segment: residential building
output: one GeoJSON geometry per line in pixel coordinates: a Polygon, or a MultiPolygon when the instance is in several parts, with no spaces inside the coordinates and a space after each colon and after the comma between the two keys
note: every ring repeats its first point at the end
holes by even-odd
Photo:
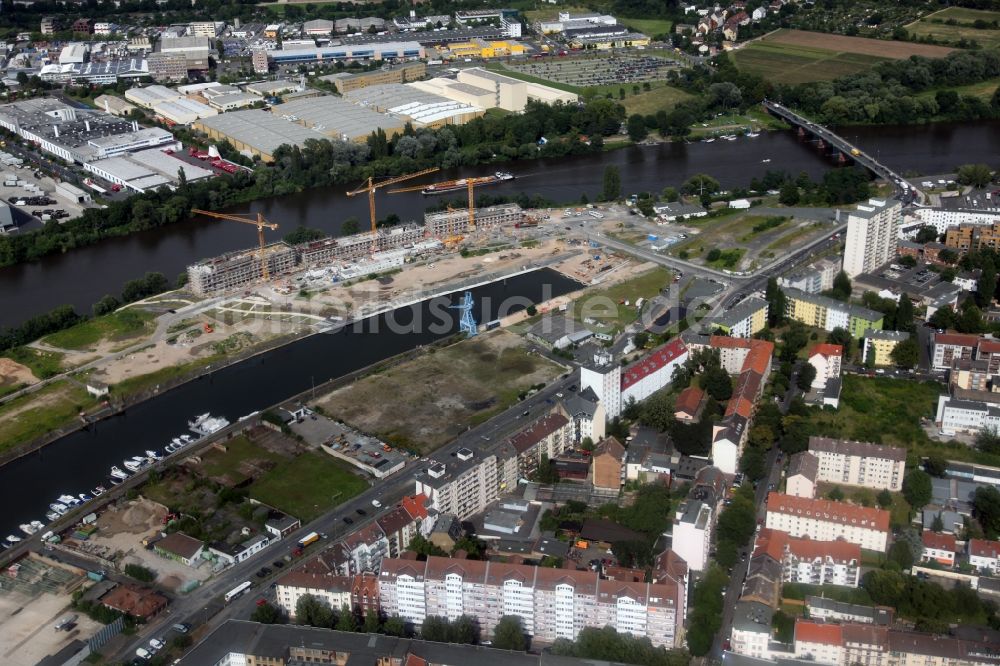
{"type": "Polygon", "coordinates": [[[415,494],[423,494],[428,498],[427,507],[441,513],[450,513],[462,519],[486,510],[487,505],[498,498],[500,487],[498,458],[495,454],[487,454],[478,459],[469,449],[460,449],[458,457],[448,458],[448,462],[432,461],[426,472],[415,480],[415,494]]]}
{"type": "Polygon", "coordinates": [[[154,590],[130,584],[123,584],[117,586],[109,592],[100,598],[100,603],[108,608],[144,621],[158,614],[166,608],[169,602],[163,594],[154,590]]]}
{"type": "Polygon", "coordinates": [[[713,507],[703,501],[688,499],[681,503],[676,513],[672,532],[673,538],[672,545],[675,552],[687,563],[689,570],[694,571],[703,571],[707,566],[715,517],[713,507]]]}
{"type": "Polygon", "coordinates": [[[192,566],[201,560],[201,556],[204,549],[204,543],[181,532],[174,532],[153,543],[153,550],[161,556],[176,560],[188,566],[192,566]]]}
{"type": "Polygon", "coordinates": [[[593,485],[598,488],[604,488],[618,490],[624,481],[624,467],[625,447],[614,437],[608,437],[597,444],[592,456],[593,485]]]}
{"type": "Polygon", "coordinates": [[[788,276],[779,277],[778,282],[781,287],[793,288],[808,293],[817,294],[832,288],[834,279],[842,267],[842,259],[838,257],[830,257],[819,260],[803,270],[788,276]]]}
{"type": "Polygon", "coordinates": [[[641,583],[601,579],[597,572],[560,569],[485,561],[461,560],[431,556],[426,562],[386,559],[379,575],[380,607],[389,615],[397,614],[419,626],[428,615],[443,616],[453,620],[461,615],[469,615],[477,621],[485,637],[489,638],[500,618],[505,615],[519,615],[527,632],[541,642],[551,642],[558,638],[574,639],[584,627],[610,626],[620,632],[650,639],[654,645],[673,647],[681,633],[683,618],[681,585],[668,578],[659,583],[641,583]]]}
{"type": "Polygon", "coordinates": [[[953,435],[959,433],[975,434],[985,429],[1000,431],[1000,406],[982,401],[958,399],[947,395],[940,395],[938,401],[935,422],[945,435],[953,435]]]}
{"type": "Polygon", "coordinates": [[[940,565],[947,567],[953,567],[955,562],[956,544],[956,539],[954,535],[950,534],[936,533],[929,530],[924,530],[921,535],[923,547],[922,553],[920,558],[922,562],[935,562],[940,565]]]}
{"type": "Polygon", "coordinates": [[[310,595],[325,603],[333,609],[338,611],[345,606],[353,608],[352,595],[353,577],[311,572],[304,569],[288,571],[275,582],[275,602],[291,619],[295,619],[297,605],[302,596],[310,595]]]}
{"type": "Polygon", "coordinates": [[[981,539],[970,539],[967,546],[968,548],[969,564],[979,571],[985,571],[995,576],[1000,574],[1000,542],[981,539]]]}
{"type": "Polygon", "coordinates": [[[398,557],[408,546],[412,539],[423,531],[423,524],[428,515],[425,505],[426,498],[422,495],[408,497],[398,506],[380,516],[377,522],[387,541],[387,557],[398,557]]]}
{"type": "Polygon", "coordinates": [[[590,388],[604,406],[607,419],[611,419],[620,415],[623,408],[631,399],[640,402],[669,384],[675,369],[687,361],[688,349],[683,340],[678,337],[648,353],[628,366],[623,367],[612,362],[611,355],[603,351],[595,355],[593,364],[583,365],[580,371],[580,389],[590,388]]]}
{"type": "Polygon", "coordinates": [[[935,370],[950,370],[956,360],[973,360],[981,339],[978,335],[950,333],[938,333],[934,335],[931,367],[935,370]]]}
{"type": "Polygon", "coordinates": [[[794,657],[801,659],[805,659],[830,666],[840,666],[843,659],[843,635],[841,625],[819,623],[799,620],[795,622],[794,635],[794,657]]]}
{"type": "Polygon", "coordinates": [[[664,221],[671,222],[693,218],[698,218],[707,216],[707,210],[699,204],[687,204],[679,202],[668,202],[653,205],[654,213],[664,221]]]}
{"type": "MultiPolygon", "coordinates": [[[[198,296],[207,296],[234,289],[242,288],[262,277],[261,252],[256,248],[252,250],[235,251],[188,266],[189,288],[198,296]]],[[[296,265],[296,255],[294,249],[282,241],[265,246],[264,253],[270,276],[274,277],[287,274],[293,270],[296,265]]]]}
{"type": "Polygon", "coordinates": [[[566,416],[556,411],[543,416],[510,438],[509,442],[517,454],[519,474],[523,477],[528,478],[537,470],[543,459],[552,460],[572,447],[572,425],[566,416]]]}
{"type": "Polygon", "coordinates": [[[351,532],[342,540],[343,549],[348,558],[349,565],[347,570],[351,574],[359,574],[365,572],[377,572],[383,559],[388,554],[389,542],[378,523],[374,522],[351,532]]]}
{"type": "Polygon", "coordinates": [[[900,342],[909,339],[910,333],[903,331],[881,330],[869,330],[864,331],[862,346],[863,353],[862,357],[864,362],[877,366],[887,366],[895,364],[892,356],[892,352],[900,342]]]}
{"type": "Polygon", "coordinates": [[[837,328],[844,328],[855,338],[861,338],[868,329],[880,330],[883,326],[883,313],[816,294],[811,294],[792,288],[783,288],[786,299],[786,316],[794,320],[829,332],[837,328]]]}
{"type": "Polygon", "coordinates": [[[733,393],[727,404],[723,418],[713,428],[712,451],[713,464],[724,473],[735,474],[739,455],[745,445],[758,401],[764,389],[771,367],[774,344],[768,341],[711,336],[709,346],[720,351],[720,359],[727,372],[739,360],[739,374],[734,385],[733,393]]]}
{"type": "Polygon", "coordinates": [[[691,386],[681,391],[676,398],[675,405],[675,419],[682,422],[691,423],[698,421],[704,409],[705,404],[707,400],[707,394],[699,388],[695,386],[691,386]]]}
{"type": "Polygon", "coordinates": [[[847,212],[848,225],[847,229],[843,270],[852,278],[862,273],[867,273],[884,264],[894,257],[901,216],[902,204],[896,200],[871,199],[867,204],[859,204],[856,210],[847,212]]]}
{"type": "Polygon", "coordinates": [[[961,225],[969,225],[990,226],[1000,221],[1000,213],[947,208],[918,208],[913,212],[915,223],[907,226],[905,232],[914,234],[923,226],[933,226],[939,236],[946,234],[949,229],[961,225]]]}
{"type": "Polygon", "coordinates": [[[227,565],[233,565],[244,561],[265,549],[271,542],[271,537],[266,534],[257,534],[237,544],[222,542],[211,543],[208,548],[209,552],[214,556],[216,560],[227,565]]]}
{"type": "Polygon", "coordinates": [[[976,252],[986,249],[995,250],[1000,248],[1000,222],[994,222],[988,225],[962,224],[949,228],[946,233],[945,240],[945,246],[960,253],[969,252],[976,252]]]}
{"type": "Polygon", "coordinates": [[[851,604],[819,596],[807,596],[805,600],[809,619],[840,622],[849,622],[887,626],[892,624],[894,613],[894,609],[890,607],[880,606],[875,607],[851,604]]]}
{"type": "Polygon", "coordinates": [[[807,450],[790,456],[786,480],[786,494],[797,497],[814,498],[819,474],[819,459],[807,450]]]}
{"type": "Polygon", "coordinates": [[[828,584],[852,587],[858,587],[861,573],[861,545],[840,540],[816,540],[808,538],[795,538],[784,532],[763,527],[755,538],[754,557],[766,555],[782,565],[782,582],[818,585],[828,584]]]}
{"type": "Polygon", "coordinates": [[[752,296],[745,299],[709,322],[708,327],[716,331],[734,338],[748,338],[767,327],[768,309],[767,300],[752,296]]]}
{"type": "Polygon", "coordinates": [[[793,536],[823,541],[833,541],[840,539],[860,545],[864,549],[886,552],[888,547],[889,513],[883,510],[825,500],[795,497],[771,491],[768,496],[765,527],[786,532],[793,536]]]}
{"type": "Polygon", "coordinates": [[[734,607],[732,626],[730,637],[731,651],[737,654],[760,659],[768,659],[771,653],[769,647],[772,640],[772,621],[775,610],[770,606],[760,602],[740,599],[734,607]]]}
{"type": "Polygon", "coordinates": [[[813,346],[807,357],[808,363],[816,369],[816,375],[812,383],[812,389],[822,389],[830,379],[840,379],[843,350],[841,345],[821,343],[813,346]]]}
{"type": "Polygon", "coordinates": [[[588,438],[593,442],[599,441],[605,437],[606,419],[604,407],[592,389],[586,388],[561,397],[558,403],[570,422],[572,441],[574,445],[579,445],[583,440],[588,438]]]}
{"type": "Polygon", "coordinates": [[[813,436],[809,438],[809,452],[817,457],[819,462],[818,480],[838,484],[901,491],[905,468],[906,456],[906,449],[861,442],[813,436]]]}

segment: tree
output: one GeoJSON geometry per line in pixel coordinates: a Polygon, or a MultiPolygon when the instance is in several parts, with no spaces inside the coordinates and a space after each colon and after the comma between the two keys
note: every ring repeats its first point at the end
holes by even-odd
{"type": "Polygon", "coordinates": [[[268,602],[256,607],[250,617],[251,621],[263,624],[277,624],[284,623],[284,614],[280,608],[268,602]]]}
{"type": "Polygon", "coordinates": [[[744,473],[749,480],[753,481],[757,481],[764,478],[767,472],[766,459],[766,453],[765,449],[753,447],[747,447],[740,458],[739,463],[740,471],[744,473]]]}
{"type": "Polygon", "coordinates": [[[993,301],[997,286],[997,272],[991,264],[983,267],[981,274],[977,281],[976,301],[980,308],[987,308],[991,306],[993,301]]]}
{"type": "Polygon", "coordinates": [[[996,539],[1000,532],[1000,490],[993,486],[981,486],[976,489],[972,502],[975,514],[985,534],[988,539],[996,539]]]}
{"type": "Polygon", "coordinates": [[[370,634],[379,633],[381,627],[381,620],[377,611],[369,608],[365,614],[362,632],[370,634]]]}
{"type": "Polygon", "coordinates": [[[120,307],[120,301],[115,296],[109,295],[105,295],[92,306],[92,311],[95,317],[104,315],[112,312],[120,307]]]}
{"type": "Polygon", "coordinates": [[[709,175],[701,173],[693,176],[682,184],[681,190],[684,194],[693,195],[711,194],[719,191],[720,185],[718,181],[709,175]]]}
{"type": "Polygon", "coordinates": [[[613,201],[618,199],[621,193],[621,179],[620,172],[617,166],[611,165],[605,166],[603,177],[603,187],[602,196],[605,201],[613,201]]]}
{"type": "Polygon", "coordinates": [[[320,239],[325,238],[326,234],[321,230],[310,228],[300,224],[297,228],[287,234],[282,238],[287,244],[294,245],[304,243],[320,239]]]}
{"type": "Polygon", "coordinates": [[[297,623],[314,627],[331,628],[333,625],[333,613],[331,607],[312,594],[304,594],[298,600],[296,606],[295,618],[297,623]]]}
{"type": "Polygon", "coordinates": [[[915,239],[916,243],[923,244],[936,241],[939,235],[936,228],[932,226],[922,226],[917,232],[915,239]]]}
{"type": "Polygon", "coordinates": [[[931,525],[931,531],[937,533],[941,533],[944,529],[944,525],[942,516],[940,512],[933,517],[931,525]]]}
{"type": "Polygon", "coordinates": [[[842,490],[839,486],[834,486],[827,494],[827,499],[838,502],[844,500],[844,494],[842,490]]]}
{"type": "Polygon", "coordinates": [[[627,130],[629,138],[634,142],[639,142],[645,139],[648,135],[648,130],[643,116],[639,114],[632,114],[627,121],[627,130]]]}
{"type": "Polygon", "coordinates": [[[790,181],[781,186],[779,196],[779,203],[788,206],[794,206],[798,204],[800,200],[799,190],[795,183],[790,181]]]}
{"type": "Polygon", "coordinates": [[[834,278],[833,285],[829,295],[834,298],[843,301],[849,300],[852,290],[852,286],[851,281],[845,271],[841,270],[834,278]]]}
{"type": "Polygon", "coordinates": [[[917,264],[917,260],[914,256],[910,255],[903,255],[898,258],[898,263],[903,266],[907,268],[914,268],[917,264]]]}
{"type": "Polygon", "coordinates": [[[732,395],[732,381],[729,375],[724,368],[718,367],[707,369],[701,379],[702,388],[713,398],[718,401],[725,401],[730,399],[732,395]]]}
{"type": "Polygon", "coordinates": [[[1000,433],[995,428],[989,427],[984,427],[976,434],[975,441],[975,445],[979,450],[989,454],[995,454],[1000,453],[1000,433]]]}
{"type": "Polygon", "coordinates": [[[905,292],[900,297],[897,305],[895,321],[895,330],[915,333],[913,302],[905,292]]]}
{"type": "Polygon", "coordinates": [[[343,605],[338,616],[335,629],[346,632],[356,632],[358,629],[358,621],[352,609],[348,605],[343,605]]]}
{"type": "Polygon", "coordinates": [[[359,220],[355,217],[348,217],[343,223],[341,227],[341,235],[346,236],[356,234],[360,231],[359,220]]]}
{"type": "Polygon", "coordinates": [[[808,392],[811,388],[817,374],[816,368],[811,363],[804,363],[799,369],[796,379],[796,384],[798,388],[804,392],[808,392]]]}
{"type": "Polygon", "coordinates": [[[479,628],[475,619],[468,615],[461,615],[451,623],[449,638],[452,643],[472,645],[478,641],[479,633],[479,628]]]}
{"type": "Polygon", "coordinates": [[[927,473],[934,477],[943,478],[945,475],[947,467],[947,461],[943,458],[939,456],[929,456],[924,462],[924,468],[927,473]]]}
{"type": "Polygon", "coordinates": [[[890,356],[896,365],[901,368],[912,368],[916,366],[919,361],[919,348],[915,339],[911,337],[901,341],[891,351],[890,356]]]}
{"type": "Polygon", "coordinates": [[[914,509],[918,510],[925,506],[932,499],[932,488],[931,477],[924,471],[917,469],[908,473],[904,479],[902,489],[903,494],[907,501],[914,509]]]}
{"type": "Polygon", "coordinates": [[[692,608],[689,614],[689,626],[687,638],[689,651],[695,656],[703,656],[709,653],[722,621],[723,601],[722,594],[729,581],[729,576],[719,566],[712,566],[696,586],[692,598],[692,608]]]}
{"type": "Polygon", "coordinates": [[[911,546],[904,540],[896,540],[890,548],[887,556],[889,561],[898,564],[901,570],[908,570],[913,564],[913,556],[911,546]]]}
{"type": "Polygon", "coordinates": [[[786,297],[777,282],[776,278],[772,277],[768,279],[765,294],[768,305],[768,317],[771,327],[779,325],[784,321],[785,317],[786,297]]]}
{"type": "Polygon", "coordinates": [[[876,501],[880,508],[887,509],[892,505],[893,501],[892,495],[887,489],[883,489],[878,493],[876,497],[876,501]]]}
{"type": "Polygon", "coordinates": [[[830,344],[841,345],[844,357],[849,357],[852,351],[854,339],[848,330],[842,327],[836,327],[827,335],[827,342],[830,344]]]}
{"type": "Polygon", "coordinates": [[[408,634],[405,621],[398,615],[394,615],[387,618],[382,628],[383,631],[386,635],[400,637],[404,637],[408,634]]]}
{"type": "Polygon", "coordinates": [[[514,615],[506,615],[501,617],[494,630],[493,642],[493,646],[499,649],[504,649],[518,651],[525,651],[527,644],[525,634],[522,625],[521,617],[514,615]]]}
{"type": "Polygon", "coordinates": [[[991,182],[993,175],[992,170],[987,164],[968,164],[958,167],[957,172],[957,182],[963,185],[968,185],[979,188],[983,188],[991,182]]]}
{"type": "Polygon", "coordinates": [[[674,202],[678,201],[679,197],[679,193],[676,187],[665,187],[662,193],[662,197],[664,201],[669,202],[674,202]]]}
{"type": "Polygon", "coordinates": [[[450,631],[450,623],[446,617],[438,616],[427,616],[421,625],[421,638],[428,641],[445,642],[449,641],[450,631]]]}

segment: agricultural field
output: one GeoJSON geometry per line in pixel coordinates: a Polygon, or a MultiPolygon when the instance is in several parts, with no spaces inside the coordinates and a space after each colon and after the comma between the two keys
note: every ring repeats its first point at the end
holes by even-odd
{"type": "Polygon", "coordinates": [[[499,330],[434,351],[357,381],[320,399],[319,404],[326,414],[394,445],[426,453],[434,450],[466,430],[468,425],[482,422],[513,405],[522,393],[534,385],[547,383],[563,372],[562,368],[541,356],[529,354],[523,339],[505,331],[499,330]],[[391,394],[396,398],[390,405],[384,398],[391,394]]]}
{"type": "Polygon", "coordinates": [[[912,35],[920,37],[931,37],[936,40],[955,44],[964,38],[967,42],[974,40],[983,48],[1000,48],[1000,30],[995,28],[976,27],[976,22],[980,21],[990,25],[1000,21],[1000,12],[954,7],[950,7],[928,15],[904,27],[912,35]]]}
{"type": "Polygon", "coordinates": [[[636,31],[644,34],[650,37],[654,37],[658,35],[669,34],[672,30],[672,25],[671,21],[663,19],[628,18],[622,17],[620,22],[636,31]]]}
{"type": "Polygon", "coordinates": [[[775,83],[795,84],[821,80],[830,80],[865,70],[882,61],[907,58],[913,55],[932,57],[942,57],[952,50],[946,47],[809,32],[782,29],[731,53],[734,61],[740,69],[763,77],[775,83]]]}

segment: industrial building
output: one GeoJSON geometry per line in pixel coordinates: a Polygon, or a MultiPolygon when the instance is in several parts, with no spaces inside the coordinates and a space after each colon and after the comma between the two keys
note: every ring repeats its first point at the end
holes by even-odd
{"type": "Polygon", "coordinates": [[[187,60],[182,53],[167,53],[158,52],[148,54],[146,60],[148,64],[149,74],[155,81],[178,81],[186,78],[188,70],[187,64],[187,60]]]}
{"type": "Polygon", "coordinates": [[[159,149],[155,148],[135,152],[130,154],[84,164],[84,169],[109,182],[114,183],[135,192],[154,190],[162,186],[172,186],[178,182],[178,173],[182,170],[188,183],[212,177],[214,173],[199,166],[177,159],[159,149]]]}
{"type": "Polygon", "coordinates": [[[152,108],[156,115],[171,125],[189,125],[200,119],[212,117],[219,113],[216,109],[183,97],[175,100],[158,103],[152,108]]]}
{"type": "Polygon", "coordinates": [[[149,65],[145,59],[139,58],[109,60],[102,62],[64,63],[44,65],[39,72],[39,76],[43,81],[59,83],[65,83],[116,84],[119,80],[126,81],[133,81],[150,75],[149,65]]]}
{"type": "Polygon", "coordinates": [[[424,48],[416,42],[386,42],[371,44],[344,44],[292,50],[266,50],[267,61],[280,65],[284,64],[317,63],[356,60],[360,61],[381,60],[410,60],[426,58],[424,48]]]}
{"type": "Polygon", "coordinates": [[[271,108],[271,113],[287,120],[315,130],[328,137],[346,141],[363,142],[375,131],[381,129],[390,138],[402,132],[406,121],[399,117],[384,114],[353,104],[335,96],[325,96],[320,98],[288,102],[271,108]]]}
{"type": "Polygon", "coordinates": [[[413,83],[414,87],[474,106],[486,108],[499,108],[514,112],[522,112],[530,99],[548,103],[560,102],[569,103],[578,101],[578,95],[539,84],[526,82],[479,68],[469,68],[459,72],[456,79],[441,77],[413,83]]]}
{"type": "Polygon", "coordinates": [[[130,151],[166,145],[174,142],[173,135],[160,128],[140,128],[137,122],[112,117],[99,112],[79,109],[50,98],[37,98],[0,105],[0,125],[27,141],[34,142],[43,150],[70,162],[83,163],[106,158],[130,151]]]}
{"type": "Polygon", "coordinates": [[[406,118],[416,127],[426,127],[435,128],[447,125],[460,125],[485,114],[485,109],[449,99],[443,96],[421,90],[415,87],[401,84],[384,84],[361,88],[344,93],[344,98],[356,104],[384,113],[389,113],[406,118]]]}
{"type": "Polygon", "coordinates": [[[137,107],[118,97],[111,95],[100,95],[94,99],[94,104],[109,114],[119,116],[127,116],[133,111],[137,109],[137,107]]]}
{"type": "Polygon", "coordinates": [[[426,63],[418,61],[414,61],[395,66],[387,67],[378,70],[355,73],[342,72],[330,75],[320,76],[320,80],[333,83],[338,93],[343,94],[364,87],[387,84],[400,84],[423,79],[426,75],[426,63]]]}
{"type": "Polygon", "coordinates": [[[156,105],[161,103],[173,101],[181,98],[181,93],[161,85],[152,85],[145,87],[139,87],[133,88],[125,92],[125,99],[140,107],[151,110],[156,105]]]}
{"type": "Polygon", "coordinates": [[[168,54],[175,54],[184,55],[186,62],[187,70],[207,70],[210,47],[210,41],[208,37],[192,36],[185,37],[165,37],[160,41],[158,52],[168,54]]]}
{"type": "Polygon", "coordinates": [[[237,92],[215,96],[209,99],[209,106],[221,112],[224,112],[251,106],[260,101],[259,97],[246,93],[237,92]]]}
{"type": "Polygon", "coordinates": [[[488,59],[512,56],[519,56],[525,53],[525,46],[517,42],[505,41],[490,41],[477,39],[465,42],[450,44],[447,48],[449,56],[453,58],[477,58],[488,59]]]}
{"type": "Polygon", "coordinates": [[[262,97],[271,97],[294,91],[299,88],[299,84],[295,82],[283,79],[272,81],[263,81],[247,85],[244,89],[248,93],[262,97]]]}
{"type": "MultiPolygon", "coordinates": [[[[189,286],[193,293],[202,296],[242,287],[262,278],[262,263],[259,249],[235,251],[197,263],[188,267],[189,286]]],[[[269,275],[278,276],[291,272],[296,267],[296,253],[292,247],[283,242],[266,245],[264,249],[269,275]]]]}
{"type": "Polygon", "coordinates": [[[277,115],[261,110],[245,110],[232,112],[198,120],[191,126],[196,130],[204,133],[215,142],[227,140],[239,151],[250,156],[259,156],[264,162],[271,162],[275,151],[282,145],[301,146],[309,139],[326,139],[325,135],[316,130],[289,121],[277,115]]]}
{"type": "MultiPolygon", "coordinates": [[[[469,226],[469,216],[467,210],[449,211],[425,214],[425,227],[428,236],[444,239],[469,233],[473,231],[469,226]]],[[[520,206],[516,204],[505,204],[496,206],[474,209],[474,221],[477,230],[494,228],[507,225],[514,225],[520,223],[523,219],[523,212],[520,206]]]]}

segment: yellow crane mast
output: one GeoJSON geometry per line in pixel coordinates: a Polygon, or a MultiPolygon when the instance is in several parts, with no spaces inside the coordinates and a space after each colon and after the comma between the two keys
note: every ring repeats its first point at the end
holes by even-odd
{"type": "Polygon", "coordinates": [[[244,223],[257,226],[259,243],[262,275],[264,281],[268,281],[270,277],[265,254],[265,248],[264,227],[273,230],[277,230],[280,225],[267,221],[261,213],[256,213],[256,218],[245,216],[233,215],[198,209],[192,209],[192,214],[198,214],[216,218],[244,223]]]}
{"type": "MultiPolygon", "coordinates": [[[[465,184],[467,188],[468,198],[468,229],[470,232],[475,230],[475,209],[474,188],[478,185],[494,181],[494,177],[477,177],[465,179],[465,184]]],[[[390,194],[414,191],[425,189],[428,185],[410,187],[393,189],[389,191],[390,194]]],[[[449,180],[444,182],[431,184],[434,185],[444,185],[449,184],[449,180]]]]}
{"type": "Polygon", "coordinates": [[[367,192],[369,203],[372,238],[372,252],[374,253],[377,249],[376,245],[377,239],[377,223],[375,207],[375,193],[377,189],[393,184],[435,172],[439,170],[438,166],[413,173],[384,180],[375,183],[373,177],[368,177],[367,182],[355,189],[347,192],[347,196],[355,196],[367,192]]]}

